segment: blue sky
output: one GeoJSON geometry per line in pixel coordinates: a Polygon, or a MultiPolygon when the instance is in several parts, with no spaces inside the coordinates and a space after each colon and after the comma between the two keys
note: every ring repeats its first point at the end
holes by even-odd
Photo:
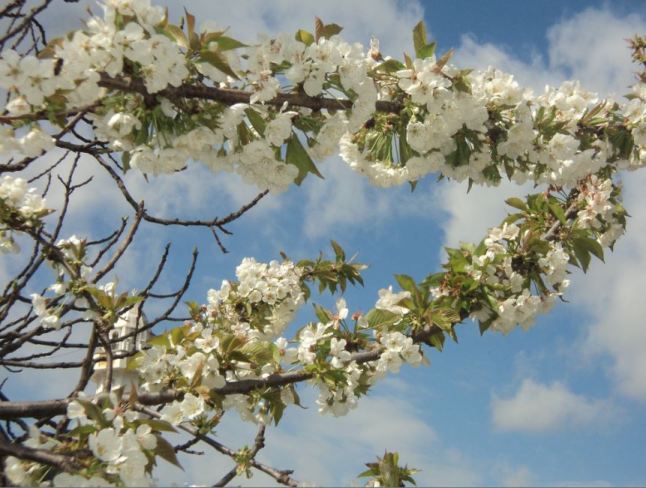
{"type": "MultiPolygon", "coordinates": [[[[407,369],[379,386],[345,419],[318,416],[309,387],[301,388],[310,408],[288,410],[280,427],[268,431],[267,447],[258,458],[282,468],[296,468],[295,478],[329,485],[350,484],[365,463],[387,449],[399,449],[404,461],[423,470],[416,476],[421,485],[644,485],[643,442],[646,435],[646,361],[643,349],[646,339],[642,293],[646,263],[646,198],[640,190],[646,183],[646,170],[625,176],[625,204],[632,216],[627,233],[605,265],[597,262],[587,276],[575,272],[567,303],[541,319],[531,331],[480,336],[475,325],[467,323],[459,327],[460,344],[448,344],[444,352],[430,351],[431,368],[407,369]]],[[[507,185],[497,189],[475,189],[467,196],[466,186],[424,179],[413,194],[407,189],[374,190],[334,157],[319,166],[326,180],[310,178],[284,195],[268,198],[230,229],[236,233],[224,241],[232,253],[221,255],[209,233],[203,231],[156,229],[149,226],[116,273],[123,287],[141,287],[166,241],[173,241],[172,265],[162,281],[169,290],[176,285],[195,245],[201,249],[200,267],[188,297],[203,302],[208,289],[233,276],[236,264],[246,255],[265,260],[277,258],[281,249],[294,259],[316,255],[333,238],[371,267],[365,272],[366,288],[347,291],[346,298],[351,310],[366,310],[374,304],[378,289],[394,283],[393,273],[407,273],[418,279],[440,268],[443,245],[456,246],[460,240],[477,241],[505,215],[504,197],[527,194],[532,188],[507,185]]],[[[381,39],[383,52],[395,56],[411,51],[410,30],[421,17],[426,20],[430,36],[438,40],[440,51],[456,47],[456,62],[468,68],[494,65],[515,74],[520,81],[540,92],[545,83],[557,84],[570,77],[579,78],[584,86],[619,97],[633,81],[629,54],[623,39],[646,31],[646,4],[631,1],[453,2],[340,1],[212,2],[194,0],[183,4],[201,20],[214,19],[242,40],[254,41],[256,34],[311,26],[314,15],[345,26],[344,37],[366,43],[372,33],[381,39]]],[[[133,191],[161,215],[223,215],[251,198],[256,192],[231,175],[213,175],[197,167],[178,176],[157,178],[146,184],[138,174],[127,175],[133,191]]],[[[102,236],[125,209],[96,167],[89,165],[83,170],[96,178],[74,208],[68,231],[102,236]]],[[[159,473],[161,481],[212,483],[231,467],[226,460],[214,459],[207,454],[185,459],[186,473],[165,466],[159,473]]],[[[15,397],[57,396],[49,378],[39,373],[28,388],[9,384],[15,397]]],[[[235,421],[223,424],[219,434],[236,447],[253,441],[254,430],[235,421]]],[[[79,6],[64,4],[48,20],[51,30],[69,28],[82,14],[79,6]]],[[[267,478],[258,477],[233,483],[267,484],[267,478]]],[[[171,15],[180,15],[180,2],[171,3],[171,15]]],[[[334,302],[328,296],[313,300],[329,305],[334,302]]],[[[0,272],[10,271],[12,263],[2,262],[0,272]]],[[[298,317],[301,322],[310,319],[309,309],[298,317]]],[[[57,382],[73,380],[59,375],[57,382]]]]}

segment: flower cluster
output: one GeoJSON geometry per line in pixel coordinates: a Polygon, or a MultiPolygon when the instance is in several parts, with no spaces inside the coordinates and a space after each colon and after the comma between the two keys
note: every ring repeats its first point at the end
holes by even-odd
{"type": "Polygon", "coordinates": [[[104,329],[110,329],[130,309],[142,299],[134,293],[117,293],[117,283],[113,280],[98,286],[92,279],[93,268],[88,265],[87,246],[85,240],[73,235],[68,238],[58,240],[55,245],[48,249],[48,263],[53,269],[56,274],[56,281],[45,290],[52,293],[47,297],[40,293],[32,293],[30,296],[34,313],[40,318],[40,325],[46,329],[57,329],[61,327],[61,314],[74,308],[83,310],[83,319],[88,320],[98,320],[104,329]]]}
{"type": "MultiPolygon", "coordinates": [[[[0,86],[13,94],[6,110],[17,116],[61,105],[67,110],[95,105],[90,115],[97,138],[116,151],[122,151],[125,164],[148,174],[172,173],[185,167],[190,160],[200,161],[215,171],[235,171],[251,184],[279,193],[311,172],[318,173],[311,158],[323,159],[340,146],[342,159],[377,186],[390,186],[416,181],[430,173],[478,184],[496,185],[504,174],[513,180],[574,186],[577,181],[606,167],[635,168],[643,165],[646,151],[643,123],[646,111],[642,84],[636,86],[626,107],[602,101],[575,82],[566,82],[537,96],[519,86],[512,76],[493,68],[471,71],[450,64],[450,54],[437,59],[434,48],[416,49],[417,58],[402,62],[381,55],[376,40],[367,51],[359,44],[350,44],[339,38],[340,27],[330,23],[314,36],[300,29],[296,37],[284,33],[249,46],[223,35],[224,30],[208,22],[197,31],[194,20],[187,21],[188,33],[168,23],[161,8],[144,1],[111,0],[103,5],[104,16],[88,19],[86,29],[55,41],[40,58],[4,51],[0,59],[0,86]],[[341,100],[344,111],[275,105],[277,95],[300,93],[313,97],[325,96],[341,100]],[[248,103],[227,104],[205,98],[171,96],[172,90],[189,87],[201,90],[234,89],[248,94],[248,103]],[[392,108],[376,112],[379,102],[390,103],[392,108]],[[133,85],[142,82],[147,98],[133,85]]],[[[13,129],[4,129],[8,136],[2,148],[35,156],[52,144],[52,139],[36,126],[22,140],[13,138],[13,129]]]]}
{"type": "MultiPolygon", "coordinates": [[[[73,474],[64,472],[57,473],[51,481],[53,486],[73,487],[94,486],[151,486],[153,481],[151,477],[151,472],[156,455],[165,455],[168,448],[173,449],[160,435],[160,430],[174,430],[165,422],[146,419],[140,414],[129,408],[113,393],[96,398],[93,403],[83,396],[69,403],[66,418],[78,425],[65,440],[58,440],[32,426],[30,430],[30,439],[23,444],[29,447],[47,450],[57,454],[68,455],[76,453],[83,459],[82,468],[73,474]]],[[[47,468],[39,463],[19,460],[9,456],[6,463],[6,473],[12,483],[21,486],[36,486],[43,477],[47,468]]]]}
{"type": "Polygon", "coordinates": [[[320,380],[315,382],[315,386],[319,389],[319,395],[316,402],[319,407],[319,413],[324,414],[331,414],[336,417],[347,415],[350,411],[358,406],[358,400],[357,391],[362,384],[362,376],[366,382],[366,367],[360,367],[354,360],[343,368],[343,381],[338,384],[333,384],[320,380]]]}
{"type": "MultiPolygon", "coordinates": [[[[208,328],[193,327],[182,341],[185,345],[157,344],[142,353],[138,368],[143,390],[154,392],[162,391],[165,387],[188,388],[192,385],[202,385],[207,388],[216,388],[224,386],[225,380],[218,357],[222,358],[223,354],[219,338],[212,329],[208,328]]],[[[187,403],[182,405],[176,405],[172,412],[173,418],[177,418],[180,411],[190,411],[194,413],[190,419],[202,413],[204,407],[197,413],[196,405],[187,403]]]]}
{"type": "Polygon", "coordinates": [[[507,334],[519,324],[524,330],[530,327],[538,314],[548,311],[569,286],[568,267],[572,263],[586,271],[592,256],[603,259],[603,247],[611,246],[624,231],[626,223],[626,213],[618,199],[620,189],[609,179],[602,179],[594,175],[583,180],[563,199],[547,193],[528,196],[526,202],[516,198],[509,199],[508,203],[522,212],[508,216],[501,226],[490,229],[487,237],[477,246],[465,245],[460,249],[449,249],[448,272],[431,275],[426,282],[438,303],[445,303],[454,309],[457,302],[459,321],[468,315],[479,321],[483,330],[490,328],[507,334]]]}
{"type": "Polygon", "coordinates": [[[385,310],[397,315],[403,316],[408,313],[408,308],[398,305],[403,299],[410,298],[410,292],[406,291],[395,293],[392,290],[392,286],[388,286],[390,288],[378,290],[379,298],[375,305],[375,309],[385,310]]]}
{"type": "Polygon", "coordinates": [[[285,362],[298,362],[312,369],[323,368],[322,372],[315,376],[313,384],[319,391],[317,402],[320,414],[330,413],[335,416],[345,415],[357,406],[359,397],[363,394],[378,380],[382,378],[388,373],[398,373],[402,364],[407,363],[415,367],[422,363],[422,356],[419,344],[414,344],[413,339],[396,330],[390,330],[393,324],[396,328],[409,310],[399,304],[410,295],[407,291],[394,294],[391,288],[380,291],[375,311],[386,310],[393,315],[394,320],[383,323],[374,322],[373,336],[372,340],[362,332],[371,327],[364,315],[352,314],[355,321],[354,334],[348,335],[350,329],[347,324],[348,309],[344,299],[337,300],[337,313],[329,316],[331,320],[325,323],[320,322],[303,327],[298,336],[298,349],[284,349],[285,362]],[[357,361],[349,350],[349,341],[365,341],[364,347],[368,350],[378,353],[376,361],[357,361]]]}
{"type": "Polygon", "coordinates": [[[4,127],[0,128],[0,155],[5,155],[9,156],[20,155],[30,158],[34,158],[53,148],[55,142],[53,138],[42,130],[38,124],[33,124],[29,131],[20,136],[16,136],[16,131],[12,128],[8,128],[4,127]]]}
{"type": "Polygon", "coordinates": [[[564,251],[559,243],[550,243],[549,249],[537,262],[536,271],[542,274],[556,290],[533,295],[530,285],[532,281],[527,279],[527,271],[515,266],[512,257],[508,251],[508,244],[523,246],[523,238],[528,238],[527,230],[521,238],[518,226],[504,224],[502,228],[494,228],[490,230],[489,237],[485,239],[486,251],[476,259],[481,278],[492,290],[491,296],[495,298],[497,303],[493,310],[497,316],[491,325],[492,329],[506,333],[510,331],[518,324],[525,329],[530,327],[539,313],[548,311],[553,304],[554,298],[563,292],[570,282],[565,279],[569,255],[564,251]]]}
{"type": "MultiPolygon", "coordinates": [[[[470,256],[471,260],[465,267],[465,271],[477,284],[485,286],[487,291],[487,301],[470,314],[482,323],[488,323],[493,330],[508,333],[518,325],[525,329],[532,325],[538,314],[547,312],[553,305],[555,298],[563,293],[570,283],[566,278],[569,255],[560,244],[551,242],[542,251],[534,251],[536,255],[523,254],[523,249],[528,249],[531,232],[525,229],[522,233],[517,225],[504,223],[502,227],[492,228],[480,249],[481,253],[470,256]],[[534,290],[532,285],[539,282],[543,285],[534,290]],[[542,281],[548,282],[552,289],[548,289],[542,281]]],[[[438,299],[449,291],[441,287],[433,290],[438,299]]]]}
{"type": "Polygon", "coordinates": [[[625,211],[612,201],[617,192],[610,179],[602,179],[594,175],[580,183],[580,192],[577,198],[580,208],[577,214],[577,226],[583,229],[591,229],[600,234],[597,241],[604,247],[610,247],[625,232],[625,211]]]}
{"type": "Polygon", "coordinates": [[[41,326],[47,329],[56,329],[60,328],[60,318],[55,311],[47,307],[47,299],[41,295],[34,292],[31,296],[33,309],[36,314],[41,320],[41,326]]]}
{"type": "MultiPolygon", "coordinates": [[[[5,461],[5,474],[10,482],[16,486],[33,486],[42,475],[43,466],[37,463],[32,462],[19,459],[13,456],[8,456],[5,461]]],[[[36,426],[30,426],[29,431],[29,438],[23,442],[23,445],[30,448],[34,448],[46,450],[51,450],[60,444],[55,438],[44,436],[36,426]]],[[[97,482],[96,486],[100,486],[98,477],[95,481],[97,482]]]]}
{"type": "Polygon", "coordinates": [[[24,179],[5,175],[0,181],[0,253],[18,253],[20,248],[13,238],[13,231],[17,229],[36,228],[41,224],[41,219],[51,211],[46,208],[46,202],[37,192],[36,188],[28,188],[27,183],[24,179]]]}
{"type": "Polygon", "coordinates": [[[376,381],[389,372],[398,372],[403,362],[418,366],[422,360],[420,347],[403,333],[398,323],[409,311],[401,303],[411,295],[407,292],[394,293],[391,288],[380,291],[374,313],[386,314],[389,323],[369,322],[363,314],[353,314],[355,324],[352,332],[348,322],[348,308],[344,299],[338,299],[336,314],[317,307],[320,321],[302,327],[293,341],[278,336],[303,300],[302,283],[305,268],[314,273],[308,261],[296,267],[291,261],[260,263],[246,257],[236,270],[237,282],[224,281],[219,290],[210,290],[206,307],[191,303],[193,321],[150,340],[150,347],[133,359],[129,366],[139,372],[142,391],[159,392],[170,388],[183,392],[182,398],[165,406],[161,412],[163,419],[174,425],[186,422],[201,425],[208,421],[209,412],[215,411],[218,418],[227,410],[236,410],[243,420],[267,423],[271,417],[277,422],[285,406],[299,401],[293,386],[284,386],[266,394],[228,394],[222,399],[218,396],[228,385],[243,380],[263,379],[292,368],[301,368],[312,373],[312,382],[319,391],[318,405],[321,412],[343,415],[356,406],[359,397],[376,381]],[[356,361],[351,351],[358,349],[359,345],[374,356],[374,360],[356,361]],[[370,326],[380,330],[371,338],[366,332],[370,326]]]}
{"type": "Polygon", "coordinates": [[[422,357],[419,344],[414,344],[412,338],[407,336],[400,332],[395,331],[383,334],[379,339],[379,343],[385,348],[375,366],[376,373],[378,377],[385,376],[386,373],[398,373],[403,363],[407,363],[415,367],[419,366],[422,362],[422,357]]]}
{"type": "MultiPolygon", "coordinates": [[[[544,95],[534,98],[529,91],[522,91],[511,76],[492,69],[465,73],[450,65],[440,66],[434,57],[422,61],[416,60],[412,68],[396,72],[399,87],[410,95],[409,117],[387,118],[373,128],[366,128],[354,133],[348,132],[340,139],[341,155],[352,168],[364,174],[377,186],[391,186],[419,179],[429,173],[436,172],[459,181],[467,179],[476,184],[497,184],[504,173],[517,184],[530,180],[540,183],[574,186],[578,180],[596,172],[609,164],[619,167],[637,167],[644,164],[641,148],[623,154],[603,137],[596,136],[594,129],[604,121],[619,117],[618,106],[598,101],[594,95],[583,90],[577,83],[567,82],[558,88],[547,88],[544,95]],[[393,159],[391,155],[399,147],[399,161],[393,159]],[[400,127],[406,128],[404,138],[400,127]],[[583,132],[588,137],[582,140],[583,132]]],[[[631,102],[642,111],[644,104],[640,97],[631,102]]]]}
{"type": "Polygon", "coordinates": [[[239,334],[243,333],[267,340],[272,340],[281,334],[305,299],[301,287],[301,278],[302,270],[290,261],[261,263],[252,258],[245,258],[236,269],[237,285],[224,280],[220,290],[209,290],[208,295],[209,306],[213,313],[217,312],[226,323],[222,325],[239,334]],[[241,302],[248,303],[254,310],[253,317],[246,318],[244,313],[239,312],[241,302]]]}
{"type": "MultiPolygon", "coordinates": [[[[228,382],[265,377],[278,370],[280,361],[278,346],[270,342],[279,336],[304,300],[301,288],[301,270],[290,261],[262,263],[246,257],[236,270],[237,282],[223,281],[219,290],[209,290],[208,305],[201,307],[193,305],[194,321],[168,334],[152,339],[150,348],[140,353],[135,362],[145,391],[157,392],[169,387],[187,391],[183,399],[166,406],[162,412],[165,419],[174,424],[195,420],[214,405],[206,392],[222,387],[228,382]]],[[[248,402],[246,397],[227,400],[226,408],[236,408],[244,419],[253,417],[259,402],[248,402]]]]}

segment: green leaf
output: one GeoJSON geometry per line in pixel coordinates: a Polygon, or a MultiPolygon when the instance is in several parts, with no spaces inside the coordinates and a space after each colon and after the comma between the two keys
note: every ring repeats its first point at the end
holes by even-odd
{"type": "Polygon", "coordinates": [[[573,248],[575,255],[581,266],[581,267],[585,273],[589,266],[591,259],[590,253],[586,250],[584,246],[582,246],[580,240],[575,240],[573,244],[573,248]]]}
{"type": "Polygon", "coordinates": [[[397,322],[401,319],[401,316],[392,312],[385,310],[377,309],[373,309],[367,313],[365,317],[370,327],[384,326],[391,325],[397,322]]]}
{"type": "Polygon", "coordinates": [[[406,53],[404,53],[404,57],[405,63],[406,68],[411,69],[414,67],[413,62],[410,56],[406,53]]]}
{"type": "Polygon", "coordinates": [[[436,49],[436,42],[430,42],[432,43],[428,44],[421,49],[420,50],[417,54],[419,58],[424,59],[434,56],[436,49]]]}
{"type": "Polygon", "coordinates": [[[371,468],[357,475],[357,477],[367,477],[378,476],[379,473],[377,468],[373,467],[369,467],[371,468]]]}
{"type": "Polygon", "coordinates": [[[162,335],[155,336],[151,338],[146,342],[151,345],[156,346],[160,346],[168,348],[170,347],[170,342],[169,338],[167,334],[160,334],[162,335]]]}
{"type": "Polygon", "coordinates": [[[266,126],[266,122],[260,114],[255,110],[251,108],[247,108],[245,112],[251,124],[258,133],[263,137],[266,126]]]}
{"type": "Polygon", "coordinates": [[[343,28],[336,24],[324,24],[320,18],[315,17],[315,37],[316,41],[322,38],[328,39],[333,36],[341,32],[343,28]]]}
{"type": "Polygon", "coordinates": [[[447,274],[443,272],[438,272],[428,276],[423,280],[422,285],[426,287],[436,287],[440,285],[444,280],[447,274]]]}
{"type": "Polygon", "coordinates": [[[441,352],[443,350],[443,346],[445,341],[445,338],[444,334],[440,332],[432,335],[428,338],[428,344],[434,347],[439,351],[441,352]]]}
{"type": "Polygon", "coordinates": [[[516,214],[511,214],[506,217],[503,221],[503,225],[505,223],[510,224],[514,223],[524,218],[522,214],[518,213],[514,213],[516,214]]]}
{"type": "Polygon", "coordinates": [[[200,384],[204,367],[204,363],[200,362],[196,369],[190,382],[190,388],[192,389],[196,388],[200,384]]]}
{"type": "MultiPolygon", "coordinates": [[[[460,322],[460,318],[459,314],[454,310],[450,308],[435,308],[435,303],[431,313],[431,319],[433,323],[442,329],[451,332],[454,324],[460,322]]],[[[479,283],[475,282],[472,287],[477,287],[479,283]]]]}
{"type": "Polygon", "coordinates": [[[200,48],[200,44],[199,39],[195,32],[195,17],[191,14],[184,8],[185,13],[189,43],[189,44],[192,49],[196,50],[200,48]]]}
{"type": "Polygon", "coordinates": [[[403,274],[395,274],[394,276],[398,283],[402,289],[409,292],[414,296],[417,292],[417,286],[415,280],[411,277],[407,275],[403,274]]]}
{"type": "Polygon", "coordinates": [[[390,453],[386,452],[379,463],[379,469],[384,485],[389,487],[400,486],[398,459],[397,453],[390,453]]]}
{"type": "Polygon", "coordinates": [[[322,33],[324,26],[323,22],[322,21],[319,17],[315,17],[315,33],[314,31],[316,41],[317,41],[322,37],[322,33]]]}
{"type": "Polygon", "coordinates": [[[242,145],[246,145],[253,140],[253,135],[246,124],[242,121],[237,127],[237,133],[239,138],[242,145]]]}
{"type": "Polygon", "coordinates": [[[491,326],[492,320],[488,320],[490,321],[483,322],[479,322],[479,331],[482,336],[489,328],[491,326]]]}
{"type": "Polygon", "coordinates": [[[334,23],[330,24],[326,24],[323,28],[321,37],[328,39],[335,35],[339,34],[343,29],[344,28],[339,25],[334,23]]]}
{"type": "Polygon", "coordinates": [[[74,437],[79,437],[96,432],[97,428],[94,425],[88,424],[86,425],[80,425],[70,431],[66,435],[74,437]]]}
{"type": "Polygon", "coordinates": [[[453,82],[453,87],[459,91],[471,94],[472,90],[471,84],[468,78],[468,74],[473,70],[467,69],[462,69],[464,70],[459,70],[457,74],[453,75],[452,84],[453,82]]]}
{"type": "Polygon", "coordinates": [[[122,153],[122,162],[123,172],[126,173],[131,168],[130,164],[131,156],[130,152],[126,151],[122,153]]]}
{"type": "Polygon", "coordinates": [[[450,49],[450,50],[443,54],[441,58],[437,61],[435,69],[439,72],[446,65],[453,55],[454,53],[454,49],[450,49]]]}
{"type": "Polygon", "coordinates": [[[195,17],[191,14],[185,8],[184,10],[186,19],[189,36],[193,34],[195,31],[195,17]]]}
{"type": "MultiPolygon", "coordinates": [[[[404,124],[400,124],[399,131],[398,130],[399,138],[399,162],[405,165],[408,160],[414,156],[414,153],[407,140],[406,133],[406,128],[404,124]]],[[[414,191],[416,186],[418,182],[416,181],[411,182],[411,192],[414,191]]]]}
{"type": "Polygon", "coordinates": [[[97,288],[89,287],[85,290],[98,302],[98,304],[105,309],[112,309],[113,305],[112,298],[103,291],[97,288]]]}
{"type": "Polygon", "coordinates": [[[299,173],[295,181],[296,185],[300,185],[308,173],[312,173],[323,179],[323,177],[296,135],[293,133],[287,141],[287,148],[285,158],[286,163],[295,165],[299,169],[299,173]]]}
{"type": "Polygon", "coordinates": [[[219,31],[215,32],[206,32],[201,35],[201,42],[203,47],[208,48],[209,44],[216,41],[223,35],[225,31],[219,31]]]}
{"type": "Polygon", "coordinates": [[[286,408],[286,404],[279,400],[272,402],[270,410],[272,416],[274,420],[274,424],[277,425],[280,421],[286,408]]]}
{"type": "Polygon", "coordinates": [[[413,29],[413,40],[415,52],[417,57],[422,57],[420,53],[428,44],[426,30],[424,21],[420,21],[413,29]]]}
{"type": "Polygon", "coordinates": [[[230,37],[225,36],[221,36],[214,40],[218,45],[220,51],[226,51],[245,47],[249,46],[237,40],[230,37]]]}
{"type": "Polygon", "coordinates": [[[168,462],[184,470],[179,462],[173,447],[169,442],[160,435],[156,435],[157,441],[157,445],[155,449],[155,453],[168,462]]]}
{"type": "Polygon", "coordinates": [[[251,362],[251,359],[247,355],[243,353],[239,350],[235,350],[228,353],[227,357],[228,359],[243,362],[251,362]]]}
{"type": "Polygon", "coordinates": [[[267,342],[254,341],[246,344],[241,348],[241,352],[252,359],[258,364],[261,365],[271,362],[273,359],[273,349],[271,343],[267,342]]]}
{"type": "Polygon", "coordinates": [[[321,306],[317,304],[313,304],[314,310],[315,310],[315,314],[320,322],[325,323],[329,322],[332,320],[333,316],[331,313],[321,306]]]}
{"type": "Polygon", "coordinates": [[[188,49],[189,45],[188,39],[186,37],[183,31],[177,25],[168,24],[164,29],[163,33],[168,37],[175,41],[179,46],[188,49]]]}
{"type": "Polygon", "coordinates": [[[302,404],[299,396],[297,392],[295,387],[292,385],[288,386],[291,390],[292,394],[294,398],[294,404],[302,408],[303,409],[307,409],[302,404]]]}
{"type": "Polygon", "coordinates": [[[604,254],[603,249],[600,243],[593,239],[586,237],[579,237],[574,239],[576,245],[580,246],[587,251],[591,253],[600,260],[604,262],[604,254]]]}
{"type": "Polygon", "coordinates": [[[527,211],[528,207],[524,200],[521,199],[516,197],[512,197],[505,200],[505,203],[510,206],[518,209],[523,211],[527,211]]]}
{"type": "Polygon", "coordinates": [[[375,67],[375,70],[388,73],[392,73],[407,68],[404,64],[397,60],[391,58],[381,63],[375,67]]]}
{"type": "Polygon", "coordinates": [[[189,331],[190,327],[189,325],[184,325],[182,326],[176,327],[170,330],[169,334],[168,332],[170,343],[175,346],[180,344],[184,338],[187,332],[189,331]]]}
{"type": "Polygon", "coordinates": [[[166,431],[167,432],[177,432],[175,428],[168,422],[162,420],[156,419],[143,419],[138,422],[148,425],[154,430],[162,432],[166,431]]]}
{"type": "Polygon", "coordinates": [[[100,408],[93,403],[87,400],[77,399],[75,400],[80,403],[84,408],[87,417],[95,421],[101,425],[104,425],[105,419],[100,408]]]}
{"type": "Polygon", "coordinates": [[[560,205],[556,202],[550,202],[549,204],[549,208],[552,214],[558,219],[561,224],[566,224],[567,220],[565,214],[565,213],[560,205]]]}
{"type": "Polygon", "coordinates": [[[286,405],[281,398],[281,392],[278,388],[269,393],[264,395],[264,397],[269,403],[269,407],[270,413],[274,420],[275,425],[279,425],[278,424],[283,415],[286,405]]]}
{"type": "Polygon", "coordinates": [[[337,261],[345,261],[345,253],[341,246],[335,241],[331,239],[331,245],[334,251],[337,261]]]}
{"type": "Polygon", "coordinates": [[[143,360],[143,355],[140,353],[138,353],[133,356],[127,359],[126,369],[130,370],[137,370],[141,367],[143,360]]]}
{"type": "Polygon", "coordinates": [[[454,327],[449,327],[451,328],[447,329],[447,332],[452,339],[455,343],[458,343],[458,338],[454,327]]]}
{"type": "Polygon", "coordinates": [[[614,147],[615,151],[617,151],[619,157],[625,159],[629,157],[632,150],[634,146],[634,139],[631,132],[629,130],[622,128],[617,128],[610,131],[608,131],[610,140],[614,147]]]}
{"type": "Polygon", "coordinates": [[[228,75],[236,79],[239,79],[238,75],[234,72],[221,52],[217,51],[207,50],[203,50],[199,53],[202,60],[207,62],[219,70],[228,75]]]}
{"type": "Polygon", "coordinates": [[[314,43],[316,41],[315,40],[314,36],[310,33],[302,29],[300,29],[296,32],[295,37],[295,39],[303,43],[308,46],[314,43]]]}

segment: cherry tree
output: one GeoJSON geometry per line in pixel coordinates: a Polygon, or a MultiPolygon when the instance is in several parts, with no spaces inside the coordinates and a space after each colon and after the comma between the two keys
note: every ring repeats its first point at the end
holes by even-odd
{"type": "MultiPolygon", "coordinates": [[[[422,365],[432,350],[441,351],[447,338],[457,340],[457,325],[476,321],[481,331],[506,334],[517,327],[526,329],[565,294],[573,266],[585,270],[625,233],[627,214],[621,203],[618,174],[646,165],[646,73],[639,73],[625,104],[599,99],[574,80],[535,96],[499,69],[473,70],[453,65],[450,51],[439,53],[420,22],[414,29],[411,53],[400,60],[382,53],[375,38],[367,48],[343,41],[341,26],[315,19],[313,31],[303,29],[254,43],[233,38],[234,31],[204,21],[200,27],[189,12],[175,25],[164,9],[145,0],[105,0],[100,15],[88,15],[84,25],[60,38],[49,39],[38,18],[52,0],[30,8],[24,0],[13,0],[0,9],[7,30],[0,35],[0,87],[7,96],[0,120],[0,250],[20,265],[16,274],[2,286],[0,301],[0,364],[9,373],[26,369],[70,369],[79,372],[75,387],[58,398],[25,401],[0,395],[0,446],[6,482],[17,485],[92,486],[149,486],[159,462],[179,463],[176,452],[192,453],[198,443],[231,460],[231,470],[212,480],[221,487],[238,475],[261,471],[283,485],[299,484],[290,469],[266,465],[255,458],[265,444],[265,431],[301,402],[298,391],[306,384],[318,391],[316,405],[322,414],[345,416],[377,382],[405,367],[422,365]],[[352,313],[342,294],[348,286],[363,285],[361,265],[333,240],[328,254],[295,262],[283,254],[267,264],[247,256],[235,270],[235,277],[204,293],[204,303],[182,304],[197,265],[198,250],[176,292],[162,293],[156,288],[170,256],[167,246],[152,276],[142,278],[138,290],[121,289],[109,276],[137,239],[141,225],[204,228],[223,252],[236,241],[228,227],[265,197],[321,175],[316,163],[338,152],[347,165],[377,187],[411,186],[435,177],[494,187],[504,180],[535,183],[536,194],[507,200],[511,213],[479,242],[448,250],[446,263],[419,282],[404,274],[395,276],[399,289],[383,286],[368,313],[352,313]],[[142,172],[150,182],[178,174],[193,165],[204,165],[214,173],[235,172],[260,192],[247,204],[223,217],[162,217],[135,198],[125,179],[126,172],[142,172]],[[63,234],[71,200],[89,180],[78,180],[79,168],[90,159],[97,173],[107,174],[131,212],[118,227],[98,236],[63,234]],[[213,430],[232,415],[258,426],[250,447],[234,450],[218,440],[213,430]],[[287,334],[298,311],[319,292],[338,296],[334,310],[314,304],[316,319],[287,334]],[[82,351],[82,360],[63,362],[53,357],[59,350],[82,351]],[[182,431],[189,441],[171,445],[166,433],[182,431]],[[63,190],[58,206],[49,197],[55,185],[63,190]],[[70,163],[65,174],[56,173],[64,160],[70,163]],[[155,299],[165,306],[148,307],[155,299]]],[[[362,473],[372,486],[412,483],[414,470],[401,465],[397,453],[387,452],[362,473]]],[[[639,69],[646,64],[646,39],[636,36],[630,43],[639,69]]]]}

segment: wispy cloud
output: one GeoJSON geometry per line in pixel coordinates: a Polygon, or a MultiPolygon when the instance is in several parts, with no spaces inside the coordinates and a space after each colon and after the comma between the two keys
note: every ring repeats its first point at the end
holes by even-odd
{"type": "Polygon", "coordinates": [[[516,393],[509,397],[503,398],[493,395],[491,403],[492,422],[495,427],[504,431],[529,432],[542,432],[594,423],[607,423],[612,419],[615,407],[607,401],[590,399],[572,392],[562,383],[541,384],[531,379],[524,379],[516,393]]]}

